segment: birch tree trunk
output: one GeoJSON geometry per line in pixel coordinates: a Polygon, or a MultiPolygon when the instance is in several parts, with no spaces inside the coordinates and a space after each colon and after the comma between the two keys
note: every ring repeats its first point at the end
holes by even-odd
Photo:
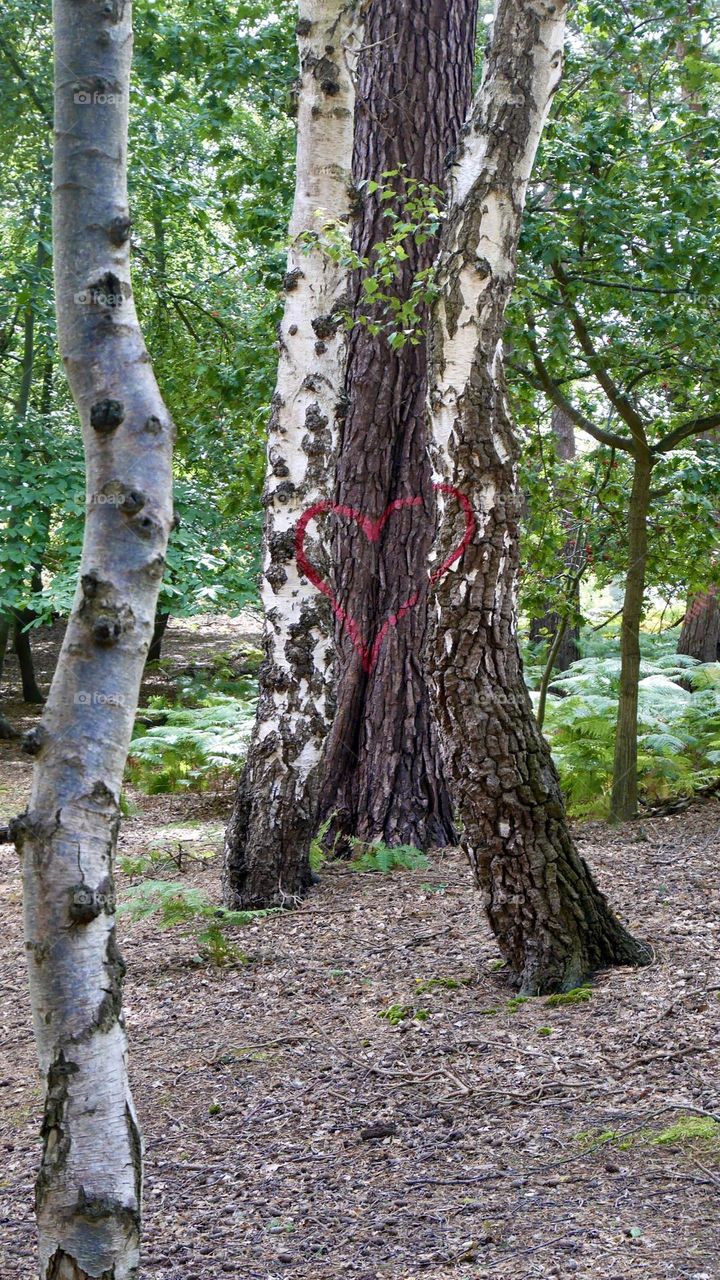
{"type": "MultiPolygon", "coordinates": [[[[474,537],[455,569],[439,582],[432,658],[438,718],[468,854],[485,897],[491,923],[501,949],[525,994],[572,988],[602,964],[641,962],[648,958],[613,915],[574,845],[566,823],[558,780],[548,748],[537,727],[523,679],[516,632],[516,601],[520,499],[517,478],[517,445],[505,395],[502,339],[505,309],[514,283],[516,255],[526,188],[551,98],[560,77],[566,5],[542,0],[499,0],[483,77],[453,174],[451,207],[440,259],[440,296],[431,333],[430,400],[434,428],[433,453],[437,480],[460,490],[471,500],[475,517],[474,537]]],[[[454,503],[440,503],[440,556],[459,542],[454,503]]]]}
{"type": "MultiPolygon", "coordinates": [[[[427,356],[425,340],[393,350],[384,329],[376,334],[357,323],[350,335],[347,376],[348,415],[342,426],[335,501],[376,521],[398,501],[408,505],[394,511],[377,540],[370,540],[357,522],[336,521],[334,587],[345,616],[353,618],[368,646],[381,633],[388,618],[400,616],[399,624],[389,627],[372,663],[362,661],[343,622],[335,626],[338,663],[337,710],[325,754],[319,817],[334,816],[326,839],[331,846],[340,833],[391,844],[408,843],[422,848],[453,843],[452,811],[441,764],[422,657],[427,627],[427,561],[434,528],[434,496],[426,440],[427,356]],[[416,605],[401,612],[415,594],[416,605]]],[[[373,269],[372,248],[386,239],[402,207],[383,198],[384,172],[397,172],[409,178],[444,187],[447,155],[455,149],[471,102],[477,8],[475,0],[372,0],[367,13],[364,47],[359,66],[353,165],[353,177],[363,204],[354,226],[354,249],[372,265],[354,274],[351,291],[354,306],[363,308],[363,281],[373,269]],[[359,185],[370,178],[382,186],[371,193],[359,185]]],[[[431,266],[438,248],[434,238],[422,245],[408,239],[407,256],[393,292],[407,300],[418,273],[431,266]]],[[[381,306],[371,313],[381,324],[385,317],[381,306]]]]}
{"type": "MultiPolygon", "coordinates": [[[[346,339],[340,313],[347,285],[347,271],[311,240],[326,220],[346,220],[350,215],[353,124],[355,94],[352,67],[361,31],[356,0],[301,0],[298,27],[300,74],[296,191],[291,223],[285,311],[281,325],[278,379],[269,429],[262,599],[265,618],[264,650],[256,725],[225,838],[224,900],[233,907],[284,903],[302,894],[311,881],[308,852],[315,825],[319,761],[334,710],[332,625],[329,603],[298,569],[294,534],[301,514],[316,503],[332,498],[338,417],[342,410],[346,339]]],[[[314,561],[322,562],[321,549],[308,545],[314,561]]]]}
{"type": "Polygon", "coordinates": [[[113,873],[121,784],[172,520],[172,426],[155,382],[135,313],[129,271],[129,220],[126,183],[128,102],[132,36],[130,3],[79,7],[73,0],[55,0],[55,104],[54,225],[56,302],[61,355],[82,422],[87,468],[87,515],[79,584],[42,723],[28,735],[24,746],[37,757],[29,809],[10,826],[23,866],[25,931],[34,1026],[45,1091],[42,1162],[36,1186],[41,1280],[130,1280],[138,1275],[142,1177],[140,1136],[128,1084],[126,1038],[120,1005],[124,965],[116,942],[113,873]]]}

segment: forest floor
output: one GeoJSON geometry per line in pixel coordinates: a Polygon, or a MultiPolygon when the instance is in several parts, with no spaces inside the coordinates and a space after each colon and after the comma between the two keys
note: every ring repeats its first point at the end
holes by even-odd
{"type": "MultiPolygon", "coordinates": [[[[332,866],[300,909],[231,932],[245,959],[220,969],[197,964],[197,941],[185,928],[160,932],[152,920],[118,923],[128,969],[126,1000],[133,1087],[147,1146],[144,1280],[335,1280],[528,1280],[539,1277],[617,1280],[716,1280],[720,1275],[720,1144],[715,1136],[692,1136],[693,1126],[713,1127],[698,1111],[720,1113],[718,997],[720,802],[715,798],[674,816],[650,818],[616,829],[595,822],[577,828],[580,846],[621,915],[655,949],[655,964],[639,972],[621,969],[595,975],[590,998],[579,1004],[515,1003],[467,869],[455,851],[435,855],[428,870],[378,875],[332,866]],[[382,1014],[394,1005],[408,1015],[395,1025],[382,1014]]],[[[0,1280],[34,1280],[36,1272],[32,1198],[42,1104],[25,989],[20,883],[15,852],[0,847],[0,1280]]],[[[122,822],[121,855],[183,849],[186,870],[166,872],[219,896],[220,850],[233,789],[214,794],[147,796],[132,791],[134,813],[122,822]],[[216,852],[213,860],[193,862],[192,850],[216,852]]],[[[171,625],[165,654],[185,664],[237,640],[237,632],[218,624],[171,625]]],[[[0,744],[0,817],[18,813],[28,794],[31,763],[12,742],[0,744]]],[[[31,720],[37,712],[3,702],[10,718],[31,720]]],[[[39,657],[51,665],[56,645],[50,639],[39,657]]]]}

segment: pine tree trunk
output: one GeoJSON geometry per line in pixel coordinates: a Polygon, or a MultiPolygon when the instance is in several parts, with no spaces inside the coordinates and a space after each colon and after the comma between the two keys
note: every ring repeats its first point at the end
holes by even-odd
{"type": "Polygon", "coordinates": [[[690,656],[702,662],[711,662],[720,661],[720,606],[716,587],[694,596],[688,601],[688,607],[677,648],[678,653],[690,656]]]}
{"type": "Polygon", "coordinates": [[[113,867],[122,779],[161,578],[172,515],[172,425],[158,392],[137,321],[130,287],[126,159],[131,40],[131,4],[79,8],[72,0],[56,0],[54,14],[56,83],[54,185],[55,276],[60,350],[84,429],[88,502],[79,584],[43,719],[26,740],[26,749],[37,757],[29,810],[11,825],[23,866],[25,932],[35,1033],[45,1091],[42,1162],[36,1188],[41,1280],[133,1280],[138,1274],[142,1177],[140,1136],[128,1084],[126,1039],[120,1004],[124,965],[116,942],[113,867]]]}
{"type": "MultiPolygon", "coordinates": [[[[517,638],[518,523],[522,507],[517,478],[517,445],[505,395],[502,340],[505,309],[512,290],[525,191],[552,93],[560,77],[566,5],[549,8],[522,0],[499,0],[481,87],[453,174],[451,207],[440,259],[440,299],[432,327],[430,391],[434,433],[432,447],[437,479],[469,497],[476,518],[472,539],[454,570],[438,583],[438,615],[432,647],[436,707],[446,758],[463,827],[462,841],[484,894],[492,928],[522,991],[530,994],[574,987],[594,969],[610,963],[643,961],[647,956],[615,918],[575,848],[566,822],[558,779],[546,744],[538,730],[523,680],[517,638]]],[[[440,505],[441,556],[459,544],[462,528],[455,497],[443,493],[440,505]]]]}
{"type": "MultiPolygon", "coordinates": [[[[338,663],[337,712],[326,750],[320,817],[335,816],[326,838],[334,844],[338,831],[390,844],[445,845],[454,839],[450,800],[443,776],[422,656],[427,625],[427,562],[434,531],[434,500],[426,440],[427,353],[425,340],[394,351],[384,330],[376,335],[357,323],[350,337],[347,377],[348,414],[342,429],[335,502],[379,520],[394,501],[420,497],[423,505],[397,510],[387,521],[378,540],[370,541],[358,524],[340,517],[335,542],[335,592],[345,614],[354,619],[369,646],[388,618],[398,616],[404,603],[417,594],[417,602],[386,634],[370,670],[357,651],[344,623],[335,628],[338,663]]],[[[368,178],[383,185],[383,173],[402,169],[404,175],[441,188],[445,183],[446,157],[456,147],[471,99],[477,4],[472,0],[397,0],[390,6],[374,0],[367,13],[365,47],[360,61],[353,164],[353,181],[362,193],[362,209],[354,227],[354,249],[366,259],[391,230],[389,214],[403,211],[360,186],[368,178]]],[[[438,244],[432,239],[423,245],[411,241],[396,295],[407,299],[417,273],[431,266],[438,244]]],[[[361,305],[363,279],[371,272],[371,268],[355,273],[351,291],[355,307],[361,305]]],[[[372,318],[383,319],[377,307],[372,318]]]]}
{"type": "Polygon", "coordinates": [[[640,628],[643,610],[648,543],[647,522],[649,512],[652,465],[649,453],[635,453],[634,458],[633,482],[628,512],[628,567],[626,575],[621,630],[621,669],[611,802],[611,816],[615,821],[629,820],[637,815],[638,793],[637,759],[638,755],[638,691],[640,675],[640,628]]]}
{"type": "MultiPolygon", "coordinates": [[[[224,899],[230,906],[282,903],[301,895],[311,882],[308,849],[315,829],[320,755],[334,709],[332,677],[333,653],[329,603],[300,572],[295,556],[296,526],[303,512],[331,492],[347,342],[339,313],[347,285],[347,271],[312,241],[327,220],[349,218],[354,101],[352,63],[360,38],[356,5],[343,0],[302,0],[298,28],[301,73],[297,146],[297,178],[286,286],[287,300],[281,328],[278,380],[269,432],[262,598],[265,617],[265,659],[259,674],[260,692],[256,725],[225,840],[224,899]]],[[[312,547],[313,560],[321,556],[319,548],[312,547]]]]}

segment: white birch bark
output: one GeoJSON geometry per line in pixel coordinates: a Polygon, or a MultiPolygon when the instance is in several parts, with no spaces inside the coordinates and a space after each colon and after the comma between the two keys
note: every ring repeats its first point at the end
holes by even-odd
{"type": "Polygon", "coordinates": [[[353,76],[361,29],[356,0],[301,0],[297,27],[300,63],[296,190],[290,230],[285,313],[280,327],[278,380],[269,427],[262,594],[265,660],[260,673],[260,696],[255,729],[226,840],[225,893],[227,903],[256,905],[287,901],[309,884],[307,853],[315,811],[316,774],[333,709],[332,670],[334,649],[328,602],[299,571],[295,556],[295,530],[301,514],[315,503],[332,498],[339,415],[344,383],[346,336],[339,314],[347,284],[347,270],[311,241],[326,220],[343,221],[350,216],[355,91],[353,76]]]}
{"type": "Polygon", "coordinates": [[[25,748],[36,757],[30,808],[10,826],[23,866],[25,932],[34,1027],[45,1090],[42,1162],[36,1189],[41,1280],[130,1280],[138,1269],[142,1180],[140,1136],[128,1084],[126,1038],[120,1003],[124,965],[116,943],[113,868],[122,780],[172,519],[172,426],[155,381],[135,314],[130,281],[127,187],[127,123],[132,36],[129,0],[90,6],[55,0],[55,133],[53,219],[57,318],[61,355],[82,422],[87,467],[87,513],[79,585],[42,723],[27,738],[25,748]]]}

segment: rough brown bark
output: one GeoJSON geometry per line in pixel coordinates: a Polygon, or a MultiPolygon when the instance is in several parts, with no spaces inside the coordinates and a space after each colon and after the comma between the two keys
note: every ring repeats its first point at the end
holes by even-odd
{"type": "MultiPolygon", "coordinates": [[[[565,6],[525,0],[499,0],[481,87],[453,176],[451,209],[440,258],[441,297],[432,326],[430,401],[433,412],[433,456],[437,478],[465,492],[472,502],[476,522],[473,539],[456,571],[440,581],[432,657],[436,704],[449,773],[463,826],[462,839],[484,894],[492,928],[521,989],[528,994],[572,988],[600,965],[642,962],[649,957],[616,919],[576,849],[566,821],[558,778],[547,746],[538,729],[523,680],[517,637],[518,524],[522,506],[517,479],[517,443],[506,400],[502,341],[505,309],[512,290],[525,191],[552,92],[559,79],[565,6]]],[[[441,548],[445,552],[458,538],[448,502],[441,525],[441,548]]]]}
{"type": "MultiPolygon", "coordinates": [[[[398,500],[421,498],[421,505],[400,508],[390,515],[378,539],[371,542],[358,523],[340,516],[335,541],[335,594],[345,614],[354,620],[366,645],[371,646],[387,621],[415,596],[417,600],[386,633],[369,671],[343,622],[335,632],[338,660],[337,714],[326,747],[319,818],[335,815],[327,839],[333,842],[338,831],[391,844],[441,845],[453,840],[451,805],[441,765],[422,655],[427,623],[427,561],[434,530],[434,498],[426,442],[427,353],[425,340],[393,351],[385,331],[376,335],[356,324],[350,337],[346,385],[349,410],[342,426],[335,501],[377,521],[398,500]]],[[[365,46],[359,66],[352,178],[362,193],[362,207],[354,223],[353,247],[365,259],[388,235],[392,224],[381,192],[367,194],[361,184],[368,178],[382,184],[384,172],[401,170],[405,176],[444,187],[446,158],[455,147],[470,103],[477,9],[476,0],[372,0],[366,16],[365,46]]],[[[417,272],[430,266],[438,249],[434,239],[422,245],[410,241],[396,294],[407,298],[417,272]]],[[[366,271],[358,271],[352,280],[351,295],[357,308],[366,271]]]]}
{"type": "Polygon", "coordinates": [[[637,816],[638,794],[637,758],[638,754],[638,728],[637,724],[640,668],[640,629],[643,609],[648,545],[647,524],[651,498],[652,459],[649,452],[637,446],[633,458],[633,481],[628,511],[628,566],[626,575],[621,628],[621,668],[611,802],[611,817],[617,821],[627,820],[637,816]]]}
{"type": "Polygon", "coordinates": [[[697,594],[689,600],[677,649],[678,653],[693,657],[702,662],[714,662],[720,660],[720,604],[716,587],[708,591],[697,594]]]}

